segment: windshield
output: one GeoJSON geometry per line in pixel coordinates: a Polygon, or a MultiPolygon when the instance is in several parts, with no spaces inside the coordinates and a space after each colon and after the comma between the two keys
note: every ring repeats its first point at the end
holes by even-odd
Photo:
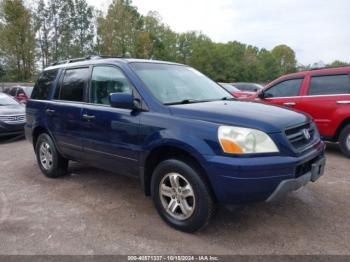
{"type": "Polygon", "coordinates": [[[156,98],[164,104],[175,104],[210,101],[224,99],[228,99],[232,98],[229,93],[216,83],[201,73],[194,69],[186,66],[155,63],[133,63],[133,67],[136,73],[149,89],[156,98]]]}
{"type": "Polygon", "coordinates": [[[228,83],[218,83],[228,91],[232,93],[234,92],[241,91],[232,85],[228,83]]]}
{"type": "Polygon", "coordinates": [[[258,91],[264,87],[258,84],[252,83],[235,83],[234,86],[240,90],[245,91],[250,91],[254,92],[258,91]]]}
{"type": "Polygon", "coordinates": [[[23,88],[23,89],[25,93],[28,98],[31,97],[32,91],[33,91],[33,87],[27,87],[23,88]]]}
{"type": "Polygon", "coordinates": [[[18,105],[18,102],[13,99],[7,95],[5,94],[0,93],[0,106],[14,105],[18,105]]]}

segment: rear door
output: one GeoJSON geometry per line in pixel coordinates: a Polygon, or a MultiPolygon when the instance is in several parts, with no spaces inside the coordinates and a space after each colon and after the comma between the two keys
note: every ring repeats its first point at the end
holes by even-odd
{"type": "Polygon", "coordinates": [[[110,106],[109,97],[110,93],[132,93],[136,94],[136,91],[126,77],[122,70],[115,66],[103,65],[98,65],[93,68],[90,84],[90,103],[84,107],[82,114],[82,131],[84,154],[91,163],[112,171],[119,171],[124,174],[133,175],[138,175],[138,164],[140,144],[139,134],[140,122],[140,112],[135,112],[128,109],[114,108],[110,106]]]}
{"type": "Polygon", "coordinates": [[[333,137],[339,124],[340,116],[346,111],[349,116],[350,109],[350,77],[348,72],[342,72],[344,73],[322,74],[311,74],[308,78],[308,88],[306,88],[303,98],[303,102],[299,108],[311,115],[314,119],[319,129],[322,136],[328,138],[333,137]]]}
{"type": "Polygon", "coordinates": [[[302,97],[300,97],[301,92],[304,79],[304,76],[299,76],[299,77],[287,79],[282,80],[265,90],[264,91],[265,98],[261,101],[265,102],[279,105],[288,107],[294,109],[300,109],[300,105],[302,101],[302,97]]]}
{"type": "Polygon", "coordinates": [[[90,67],[81,67],[77,68],[70,68],[65,70],[62,74],[54,95],[54,99],[48,102],[46,110],[47,125],[57,144],[57,145],[62,153],[72,158],[78,160],[82,159],[82,149],[81,122],[82,109],[87,97],[87,83],[90,73],[90,67]]]}

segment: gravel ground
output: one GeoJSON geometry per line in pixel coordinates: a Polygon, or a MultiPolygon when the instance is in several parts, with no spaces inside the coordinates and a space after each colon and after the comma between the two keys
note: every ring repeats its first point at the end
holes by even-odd
{"type": "Polygon", "coordinates": [[[131,178],[116,175],[75,163],[70,164],[69,173],[66,177],[54,180],[46,178],[41,174],[35,160],[32,147],[27,141],[23,140],[9,142],[1,139],[0,147],[0,254],[168,254],[346,254],[350,254],[350,160],[342,156],[336,145],[328,145],[326,174],[316,183],[311,183],[279,202],[267,204],[263,203],[237,208],[220,207],[212,222],[204,231],[194,234],[187,234],[176,231],[165,225],[157,214],[150,199],[144,196],[138,181],[131,178]]]}

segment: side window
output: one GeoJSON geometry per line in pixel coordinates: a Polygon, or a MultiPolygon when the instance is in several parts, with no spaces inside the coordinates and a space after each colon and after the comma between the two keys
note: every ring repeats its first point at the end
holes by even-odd
{"type": "Polygon", "coordinates": [[[99,67],[94,67],[91,80],[91,85],[90,100],[92,103],[99,104],[109,105],[109,95],[112,93],[132,93],[132,88],[129,82],[123,73],[118,68],[106,66],[97,66],[99,67]]]}
{"type": "Polygon", "coordinates": [[[17,94],[17,96],[23,94],[21,95],[25,95],[25,93],[23,89],[21,88],[19,88],[17,94]]]}
{"type": "Polygon", "coordinates": [[[311,80],[308,92],[308,95],[320,95],[341,94],[350,94],[350,78],[348,74],[343,74],[345,75],[335,75],[315,76],[311,77],[311,80]]]}
{"type": "Polygon", "coordinates": [[[55,94],[55,98],[59,100],[72,101],[80,102],[84,101],[84,92],[86,89],[86,83],[89,76],[90,69],[88,68],[79,68],[75,69],[67,69],[64,76],[63,80],[60,86],[60,87],[55,94]]]}
{"type": "Polygon", "coordinates": [[[15,97],[17,92],[17,88],[14,88],[10,89],[10,90],[9,94],[14,97],[15,97]]]}
{"type": "Polygon", "coordinates": [[[49,71],[46,71],[41,74],[33,90],[31,97],[33,99],[44,100],[48,99],[48,95],[50,91],[53,82],[56,78],[58,73],[58,70],[53,70],[49,71]]]}
{"type": "Polygon", "coordinates": [[[277,84],[265,91],[265,96],[266,98],[283,97],[287,97],[298,96],[301,86],[303,79],[291,79],[279,83],[277,84]]]}

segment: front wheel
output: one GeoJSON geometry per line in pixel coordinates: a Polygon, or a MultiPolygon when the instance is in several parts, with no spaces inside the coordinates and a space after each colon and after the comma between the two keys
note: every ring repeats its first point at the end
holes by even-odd
{"type": "Polygon", "coordinates": [[[151,188],[153,201],[158,212],[165,222],[177,229],[186,232],[194,232],[202,228],[207,225],[213,213],[214,205],[208,186],[197,171],[185,162],[174,159],[170,159],[162,162],[157,166],[152,176],[152,183],[151,188]]]}
{"type": "Polygon", "coordinates": [[[346,156],[350,158],[350,125],[348,125],[342,130],[339,136],[339,144],[342,151],[346,156]]]}
{"type": "Polygon", "coordinates": [[[52,178],[56,178],[62,176],[66,173],[68,165],[68,160],[62,157],[58,151],[51,137],[48,134],[44,133],[38,137],[37,142],[35,148],[36,156],[38,164],[43,174],[47,177],[52,178]]]}

